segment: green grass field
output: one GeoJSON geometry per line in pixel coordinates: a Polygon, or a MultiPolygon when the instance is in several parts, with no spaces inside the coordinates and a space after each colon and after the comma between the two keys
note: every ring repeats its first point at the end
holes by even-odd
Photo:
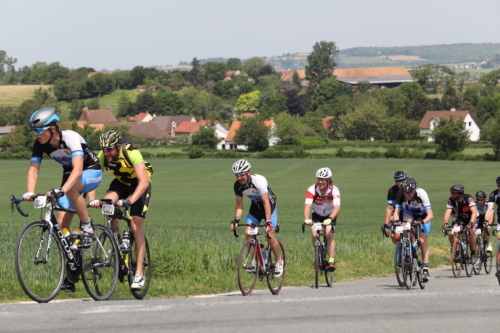
{"type": "MultiPolygon", "coordinates": [[[[431,253],[430,267],[447,266],[449,259],[449,242],[439,231],[451,184],[464,183],[467,193],[474,193],[479,190],[489,192],[495,188],[495,179],[498,175],[498,164],[489,162],[467,162],[378,159],[373,160],[349,159],[322,160],[306,159],[302,160],[250,160],[254,172],[266,176],[278,198],[278,215],[281,228],[278,238],[285,244],[288,260],[286,286],[313,284],[314,275],[312,268],[313,254],[309,233],[302,234],[301,227],[305,191],[314,181],[317,168],[328,166],[333,170],[333,181],[341,190],[342,208],[338,219],[336,260],[338,265],[335,281],[346,281],[393,274],[393,246],[389,239],[382,237],[379,228],[383,223],[388,188],[393,185],[392,176],[396,170],[404,169],[428,192],[435,216],[430,237],[431,253]]],[[[154,170],[151,209],[146,221],[146,232],[152,250],[153,276],[148,297],[181,297],[190,295],[218,293],[238,290],[236,274],[237,254],[244,240],[235,238],[229,228],[229,223],[234,217],[234,196],[232,188],[235,179],[231,172],[232,160],[201,159],[197,160],[151,160],[154,170]]],[[[0,193],[0,208],[3,225],[0,235],[0,299],[5,302],[27,300],[17,280],[14,267],[14,248],[19,233],[28,222],[39,219],[40,213],[34,210],[30,202],[22,205],[30,217],[24,218],[18,214],[10,215],[9,195],[21,196],[25,191],[25,178],[29,161],[0,161],[3,177],[0,193]]],[[[44,161],[36,191],[42,192],[60,185],[61,167],[52,161],[44,161]]],[[[89,298],[80,282],[75,294],[60,293],[57,298],[89,298]]],[[[131,294],[124,284],[119,284],[113,298],[130,298],[131,294]]],[[[106,171],[103,183],[98,189],[98,197],[102,197],[112,176],[106,171]]],[[[92,210],[91,214],[96,222],[104,222],[99,210],[92,210]]],[[[256,287],[266,289],[267,285],[259,282],[256,287]]],[[[249,199],[245,199],[245,210],[249,207],[249,199]]],[[[77,225],[76,218],[72,227],[77,225]]]]}

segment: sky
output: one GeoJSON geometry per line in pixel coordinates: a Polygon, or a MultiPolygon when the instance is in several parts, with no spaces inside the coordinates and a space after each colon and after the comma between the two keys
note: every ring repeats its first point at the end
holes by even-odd
{"type": "Polygon", "coordinates": [[[37,62],[58,63],[68,68],[91,67],[97,70],[126,70],[138,66],[155,66],[178,65],[180,61],[191,62],[194,57],[201,59],[222,57],[246,59],[256,56],[280,56],[287,53],[311,52],[314,44],[322,40],[335,42],[339,49],[376,46],[409,46],[466,43],[500,43],[500,0],[379,0],[309,0],[305,1],[265,0],[238,1],[232,0],[191,1],[151,0],[43,0],[0,0],[0,50],[6,51],[8,56],[18,59],[15,67],[30,66],[37,62]]]}

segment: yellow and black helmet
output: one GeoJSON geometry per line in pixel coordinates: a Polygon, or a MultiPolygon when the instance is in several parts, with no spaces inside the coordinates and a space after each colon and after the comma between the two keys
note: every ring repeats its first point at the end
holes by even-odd
{"type": "Polygon", "coordinates": [[[101,135],[99,140],[100,142],[101,149],[113,148],[118,144],[119,144],[120,135],[119,134],[115,129],[111,129],[111,130],[104,131],[101,135]]]}

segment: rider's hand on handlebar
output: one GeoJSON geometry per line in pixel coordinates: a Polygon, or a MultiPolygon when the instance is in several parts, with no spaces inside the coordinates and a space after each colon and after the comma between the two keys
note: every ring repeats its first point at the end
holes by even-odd
{"type": "Polygon", "coordinates": [[[95,208],[99,208],[100,203],[99,200],[95,199],[97,200],[93,200],[89,202],[89,206],[95,208]]]}
{"type": "Polygon", "coordinates": [[[304,222],[306,225],[310,225],[314,222],[310,219],[306,219],[308,220],[304,220],[304,222]]]}
{"type": "Polygon", "coordinates": [[[117,203],[118,207],[123,207],[125,210],[131,206],[132,206],[132,205],[131,201],[127,200],[125,200],[121,199],[120,201],[119,199],[117,203]]]}
{"type": "Polygon", "coordinates": [[[231,229],[234,230],[238,227],[240,220],[241,219],[237,219],[235,218],[231,223],[231,229]]]}
{"type": "Polygon", "coordinates": [[[325,219],[323,222],[323,225],[327,226],[331,224],[332,220],[331,218],[327,218],[329,219],[325,219]]]}
{"type": "Polygon", "coordinates": [[[273,226],[272,221],[268,220],[265,223],[265,228],[266,232],[269,232],[273,230],[274,229],[273,226]]]}
{"type": "Polygon", "coordinates": [[[26,192],[28,193],[24,193],[22,196],[22,197],[24,201],[33,201],[33,199],[31,197],[35,194],[31,192],[26,192]]]}

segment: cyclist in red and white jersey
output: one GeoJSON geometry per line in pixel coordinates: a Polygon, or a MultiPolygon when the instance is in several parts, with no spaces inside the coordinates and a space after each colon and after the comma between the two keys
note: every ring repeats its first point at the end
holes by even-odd
{"type": "MultiPolygon", "coordinates": [[[[240,222],[243,211],[243,195],[246,195],[252,202],[245,221],[246,224],[252,223],[259,224],[261,220],[265,219],[266,231],[269,237],[267,240],[276,258],[275,276],[281,276],[283,272],[283,261],[280,254],[280,248],[275,236],[275,229],[277,225],[277,212],[276,197],[272,191],[265,177],[261,175],[251,173],[251,164],[246,160],[242,159],[235,162],[232,167],[232,170],[238,180],[234,183],[234,191],[236,198],[235,217],[231,224],[232,229],[236,228],[240,222]]],[[[245,237],[250,240],[249,227],[245,227],[245,237]]]]}
{"type": "MultiPolygon", "coordinates": [[[[328,267],[331,271],[336,269],[335,262],[335,249],[336,245],[334,237],[334,233],[336,225],[336,220],[340,210],[340,194],[339,190],[332,182],[332,172],[328,167],[319,169],[316,173],[317,183],[309,187],[306,193],[304,209],[304,222],[309,225],[315,222],[322,222],[327,225],[325,231],[327,239],[327,249],[329,257],[328,262],[328,267]],[[312,218],[311,215],[311,207],[312,209],[312,218]]],[[[316,230],[311,230],[312,234],[312,241],[313,247],[315,246],[316,230]]]]}

